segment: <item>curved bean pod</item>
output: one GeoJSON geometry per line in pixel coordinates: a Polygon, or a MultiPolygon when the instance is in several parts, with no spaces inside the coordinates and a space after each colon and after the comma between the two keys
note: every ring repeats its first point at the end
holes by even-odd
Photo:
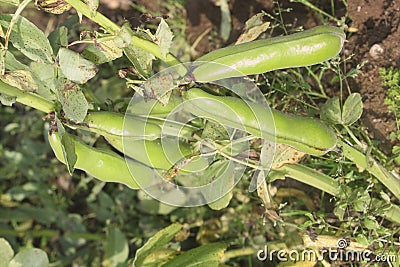
{"type": "Polygon", "coordinates": [[[182,137],[188,139],[197,128],[187,125],[183,125],[169,121],[165,121],[157,118],[148,118],[129,115],[125,116],[122,114],[114,112],[98,111],[88,113],[82,124],[76,125],[77,124],[69,125],[73,128],[78,128],[99,134],[103,136],[108,135],[123,136],[133,140],[138,139],[154,140],[159,138],[163,135],[181,136],[182,137]]]}
{"type": "Polygon", "coordinates": [[[312,65],[323,62],[335,56],[341,51],[345,38],[344,32],[339,28],[328,26],[318,26],[308,30],[286,36],[254,41],[234,46],[218,49],[199,58],[195,61],[201,64],[192,71],[192,75],[195,81],[202,82],[209,82],[226,78],[257,74],[279,69],[312,65]],[[216,64],[200,63],[202,62],[218,63],[216,64]]]}
{"type": "Polygon", "coordinates": [[[148,116],[164,118],[168,116],[172,112],[178,112],[177,108],[182,102],[182,98],[175,93],[172,93],[169,99],[168,104],[164,106],[158,101],[153,99],[149,99],[148,101],[144,101],[143,97],[134,98],[130,101],[128,112],[133,115],[142,116],[148,116]]]}
{"type": "MultiPolygon", "coordinates": [[[[76,137],[72,136],[73,143],[75,147],[75,151],[77,158],[75,168],[82,170],[102,181],[107,182],[112,182],[121,183],[133,189],[138,189],[139,187],[136,181],[135,177],[140,177],[140,181],[151,180],[154,175],[152,169],[144,165],[134,161],[129,161],[129,169],[126,160],[117,154],[111,151],[95,148],[87,145],[78,140],[76,137]],[[134,170],[135,178],[130,171],[130,170],[134,170]]],[[[59,135],[56,131],[51,134],[49,133],[48,138],[50,145],[58,160],[65,164],[65,160],[59,135]]]]}
{"type": "Polygon", "coordinates": [[[337,141],[337,137],[333,130],[319,120],[300,116],[288,115],[272,109],[270,114],[262,105],[255,103],[247,103],[240,98],[225,96],[215,96],[207,93],[200,89],[193,88],[184,93],[184,97],[188,100],[185,105],[191,113],[197,116],[207,118],[228,126],[244,130],[258,137],[264,137],[272,141],[279,143],[283,143],[303,152],[313,155],[322,155],[333,149],[336,145],[337,141]],[[259,115],[263,113],[261,126],[255,114],[259,115]],[[230,112],[234,112],[235,116],[231,116],[230,112]]]}
{"type": "Polygon", "coordinates": [[[143,118],[133,116],[129,116],[125,119],[124,115],[119,113],[111,112],[100,111],[98,112],[94,112],[88,113],[86,117],[83,122],[83,125],[85,125],[89,131],[95,132],[101,135],[106,134],[111,134],[119,136],[134,137],[134,138],[143,139],[143,138],[153,140],[158,138],[161,134],[161,130],[159,126],[151,123],[147,123],[143,118]]]}
{"type": "MultiPolygon", "coordinates": [[[[193,151],[190,145],[186,143],[172,139],[164,138],[163,140],[159,139],[153,140],[129,140],[129,143],[125,143],[125,147],[122,137],[109,135],[104,136],[109,143],[109,144],[125,155],[150,167],[154,168],[167,170],[174,166],[174,164],[187,157],[192,155],[193,151]]],[[[202,169],[206,167],[209,163],[204,159],[200,157],[182,167],[182,171],[193,171],[202,169]]]]}

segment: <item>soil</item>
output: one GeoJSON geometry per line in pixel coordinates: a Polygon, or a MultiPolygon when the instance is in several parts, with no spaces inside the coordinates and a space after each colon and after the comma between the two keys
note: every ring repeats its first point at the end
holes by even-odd
{"type": "Polygon", "coordinates": [[[352,20],[351,27],[357,29],[357,33],[350,37],[347,47],[349,53],[354,53],[355,56],[350,63],[352,65],[367,61],[363,69],[362,74],[357,76],[354,85],[354,89],[360,92],[363,97],[364,107],[364,113],[362,119],[362,123],[368,128],[370,136],[378,140],[382,141],[382,148],[387,154],[394,142],[399,142],[399,140],[391,142],[389,136],[390,132],[397,130],[393,114],[389,112],[384,102],[386,92],[386,88],[382,87],[378,72],[379,68],[385,68],[391,66],[400,68],[400,51],[399,47],[400,35],[400,1],[382,0],[371,1],[367,0],[354,0],[348,2],[348,12],[349,16],[352,20]],[[374,50],[378,47],[378,51],[374,50]]]}

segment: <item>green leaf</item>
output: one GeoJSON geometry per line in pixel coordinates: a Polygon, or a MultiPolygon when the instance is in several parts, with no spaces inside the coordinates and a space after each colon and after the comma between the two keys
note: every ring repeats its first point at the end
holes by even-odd
{"type": "Polygon", "coordinates": [[[321,120],[327,121],[332,123],[335,124],[341,124],[342,120],[340,104],[339,98],[335,96],[336,97],[331,98],[326,101],[321,108],[320,116],[321,120]]]}
{"type": "Polygon", "coordinates": [[[226,160],[222,160],[216,162],[207,168],[203,176],[213,180],[213,186],[208,190],[203,193],[204,197],[208,202],[213,199],[218,198],[217,200],[208,204],[209,207],[215,210],[220,210],[227,207],[233,195],[232,189],[234,184],[234,175],[235,171],[234,164],[230,161],[226,160]]]}
{"type": "MultiPolygon", "coordinates": [[[[142,247],[137,250],[134,261],[134,266],[142,266],[145,259],[149,255],[165,245],[173,239],[176,234],[177,233],[182,229],[182,225],[178,223],[174,223],[165,228],[158,232],[147,241],[142,247]]],[[[179,266],[183,266],[185,265],[181,265],[179,266]]]]}
{"type": "Polygon", "coordinates": [[[364,224],[367,229],[374,230],[379,228],[379,224],[376,220],[375,217],[371,216],[369,216],[364,218],[364,224]]]}
{"type": "Polygon", "coordinates": [[[171,73],[163,73],[158,75],[155,75],[150,79],[145,82],[141,88],[145,99],[146,101],[146,98],[155,99],[160,102],[164,106],[168,104],[172,91],[170,89],[174,87],[174,79],[171,73]]]}
{"type": "Polygon", "coordinates": [[[74,82],[80,84],[86,83],[90,79],[94,77],[97,71],[96,65],[92,62],[83,58],[81,55],[71,50],[64,48],[60,48],[58,55],[60,67],[65,77],[74,82]]]}
{"type": "MultiPolygon", "coordinates": [[[[10,36],[10,41],[13,45],[18,50],[33,61],[49,63],[53,63],[53,56],[51,47],[49,42],[44,33],[32,23],[23,17],[19,16],[17,19],[15,24],[12,29],[10,36]]],[[[2,14],[0,17],[0,24],[3,28],[5,33],[7,29],[12,16],[8,14],[2,14]]]]}
{"type": "MultiPolygon", "coordinates": [[[[19,70],[29,70],[29,67],[17,60],[11,52],[7,51],[6,53],[5,64],[5,69],[10,71],[19,70]]],[[[1,26],[0,28],[1,30],[1,26]]]]}
{"type": "Polygon", "coordinates": [[[97,41],[96,39],[96,45],[92,44],[87,47],[82,53],[82,56],[91,61],[97,64],[101,64],[103,63],[112,61],[122,56],[122,49],[117,46],[114,41],[109,39],[107,40],[98,39],[97,41]]]}
{"type": "Polygon", "coordinates": [[[76,84],[72,83],[66,84],[66,81],[61,78],[61,81],[58,81],[57,88],[57,95],[60,102],[66,118],[78,123],[83,121],[87,114],[88,109],[89,105],[80,87],[76,84]]]}
{"type": "Polygon", "coordinates": [[[35,81],[38,86],[37,91],[38,94],[47,99],[54,100],[55,98],[54,94],[56,91],[56,86],[55,69],[53,65],[44,63],[32,62],[30,66],[33,74],[33,77],[35,81]]]}
{"type": "Polygon", "coordinates": [[[156,251],[150,254],[146,259],[142,266],[145,267],[160,267],[179,253],[179,252],[173,249],[169,248],[161,248],[156,251]]]}
{"type": "Polygon", "coordinates": [[[152,64],[155,57],[151,54],[141,49],[134,46],[129,46],[123,49],[124,53],[126,56],[130,61],[134,67],[137,72],[138,76],[146,79],[150,77],[152,69],[152,64]]]}
{"type": "Polygon", "coordinates": [[[68,28],[64,26],[60,26],[52,32],[50,33],[48,38],[52,48],[54,54],[58,54],[60,47],[67,47],[68,43],[68,28]]]}
{"type": "Polygon", "coordinates": [[[130,27],[131,26],[127,23],[121,27],[121,30],[115,40],[115,44],[123,49],[124,53],[134,67],[136,71],[138,76],[146,79],[150,77],[152,69],[152,63],[155,58],[153,55],[140,48],[130,45],[131,40],[132,36],[137,35],[141,38],[148,40],[148,35],[141,33],[135,34],[130,27]]]}
{"type": "Polygon", "coordinates": [[[10,262],[14,255],[14,252],[12,248],[6,239],[2,238],[0,238],[0,267],[5,267],[9,266],[9,262],[10,262]]]}
{"type": "Polygon", "coordinates": [[[344,219],[345,211],[346,213],[347,204],[338,204],[334,209],[334,213],[339,219],[340,220],[342,221],[344,219]]]}
{"type": "Polygon", "coordinates": [[[371,238],[367,238],[365,235],[361,234],[358,234],[355,238],[356,242],[364,245],[368,245],[366,246],[370,245],[371,242],[368,240],[371,238]]]}
{"type": "Polygon", "coordinates": [[[343,106],[342,119],[342,124],[347,126],[352,124],[356,122],[361,116],[363,111],[363,105],[361,95],[358,93],[352,93],[346,100],[343,106]]]}
{"type": "Polygon", "coordinates": [[[106,240],[104,246],[105,255],[103,261],[103,266],[108,266],[112,267],[121,265],[127,261],[129,253],[129,249],[128,242],[125,236],[119,229],[114,227],[110,227],[109,231],[108,231],[106,240]]]}
{"type": "Polygon", "coordinates": [[[38,87],[31,72],[28,70],[14,70],[16,71],[11,71],[6,73],[1,79],[4,82],[21,90],[25,92],[36,92],[38,88],[38,87]]]}
{"type": "Polygon", "coordinates": [[[352,191],[352,197],[354,198],[353,202],[354,208],[356,211],[363,212],[367,209],[370,204],[371,200],[370,196],[367,190],[363,189],[356,189],[352,191]]]}
{"type": "Polygon", "coordinates": [[[211,243],[189,250],[167,262],[163,267],[173,267],[177,266],[194,267],[194,266],[199,267],[219,266],[220,262],[224,255],[224,252],[226,248],[226,245],[222,243],[211,243]]]}
{"type": "Polygon", "coordinates": [[[209,138],[213,140],[224,140],[229,139],[229,135],[224,126],[221,125],[221,124],[210,121],[207,121],[207,122],[203,130],[201,137],[204,139],[209,138]]]}
{"type": "Polygon", "coordinates": [[[76,163],[77,159],[77,156],[75,152],[75,146],[74,142],[72,138],[69,134],[65,132],[65,129],[60,121],[57,118],[57,125],[58,131],[60,138],[64,157],[67,167],[68,171],[71,175],[74,171],[74,167],[76,163]]]}
{"type": "Polygon", "coordinates": [[[35,248],[28,248],[30,249],[25,249],[18,253],[11,261],[9,265],[9,267],[45,267],[49,266],[49,262],[47,254],[43,250],[35,248]]]}
{"type": "Polygon", "coordinates": [[[227,0],[220,0],[221,21],[220,29],[221,35],[223,41],[227,41],[229,38],[232,26],[231,25],[231,14],[229,9],[229,5],[227,0]]]}
{"type": "Polygon", "coordinates": [[[164,19],[161,19],[160,23],[158,26],[155,36],[157,41],[156,41],[160,48],[161,55],[164,60],[166,60],[166,57],[169,52],[172,43],[173,35],[173,34],[168,25],[164,19]]]}

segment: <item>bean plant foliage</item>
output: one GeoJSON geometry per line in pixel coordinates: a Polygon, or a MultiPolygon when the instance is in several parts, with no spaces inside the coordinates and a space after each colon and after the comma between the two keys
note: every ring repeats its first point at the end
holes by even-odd
{"type": "MultiPolygon", "coordinates": [[[[334,134],[338,144],[323,153],[312,153],[287,143],[276,144],[247,133],[232,140],[232,133],[217,121],[205,118],[186,118],[187,125],[175,119],[185,111],[174,107],[195,87],[218,96],[237,97],[230,91],[208,83],[197,82],[190,75],[175,77],[176,73],[193,73],[194,65],[180,63],[199,56],[188,43],[181,17],[182,1],[165,1],[161,4],[171,14],[169,19],[131,4],[152,22],[133,29],[127,21],[118,25],[98,11],[99,0],[48,0],[38,1],[0,0],[0,5],[6,8],[0,12],[0,115],[1,119],[0,172],[0,266],[261,266],[300,266],[293,260],[286,262],[278,257],[260,259],[260,252],[266,248],[288,252],[310,250],[317,254],[328,247],[338,249],[341,240],[349,241],[341,249],[360,253],[368,249],[373,255],[385,255],[388,266],[399,266],[400,184],[395,165],[398,157],[385,155],[376,147],[376,140],[369,139],[359,122],[363,112],[362,95],[352,92],[345,80],[357,76],[362,64],[346,72],[342,68],[348,59],[341,54],[319,64],[275,71],[246,77],[260,88],[267,103],[272,109],[292,114],[288,118],[312,117],[334,134]],[[208,204],[195,207],[177,207],[155,199],[133,178],[141,169],[164,176],[165,181],[188,186],[188,176],[193,184],[200,187],[220,178],[211,190],[201,196],[208,204]],[[175,137],[184,156],[166,167],[160,156],[156,160],[143,157],[141,150],[158,155],[162,137],[161,128],[166,130],[165,141],[175,137]],[[36,14],[64,18],[46,33],[32,22],[36,14]],[[212,157],[212,162],[203,172],[187,175],[185,169],[203,162],[200,153],[212,157]],[[94,155],[105,155],[116,163],[110,174],[95,171],[107,165],[105,161],[93,159],[94,155]],[[114,180],[130,164],[141,167],[127,180],[114,180]],[[114,126],[132,108],[135,125],[114,126]],[[92,114],[113,114],[114,121],[97,125],[92,114]],[[331,76],[330,85],[340,92],[329,97],[323,80],[331,76]],[[133,158],[124,145],[122,135],[135,145],[133,158]],[[142,128],[144,115],[148,115],[139,139],[129,131],[142,128]],[[176,66],[176,72],[156,76],[169,66],[176,66]],[[239,172],[232,162],[242,166],[243,174],[239,182],[235,175],[239,172]],[[58,145],[51,137],[54,133],[59,139],[58,145]],[[88,161],[97,163],[92,166],[84,165],[88,161]],[[132,96],[139,97],[131,103],[132,96]]],[[[271,14],[264,11],[249,18],[234,45],[270,38],[267,32],[288,26],[282,20],[280,4],[276,2],[271,14]]],[[[355,266],[381,264],[371,259],[335,260],[320,257],[299,261],[308,266],[336,266],[347,263],[355,266]]],[[[226,42],[232,30],[228,0],[222,0],[215,4],[221,11],[221,22],[217,43],[226,42]]],[[[300,1],[322,17],[321,23],[334,25],[346,30],[346,19],[336,19],[307,1],[300,1]]],[[[181,195],[166,183],[157,185],[170,199],[179,199],[181,195]]],[[[381,70],[381,74],[390,88],[398,88],[393,82],[398,72],[381,70]]],[[[247,90],[234,83],[237,95],[247,95],[247,90]]],[[[396,91],[391,89],[389,103],[395,107],[396,91]]],[[[298,140],[288,134],[283,140],[298,140]]]]}

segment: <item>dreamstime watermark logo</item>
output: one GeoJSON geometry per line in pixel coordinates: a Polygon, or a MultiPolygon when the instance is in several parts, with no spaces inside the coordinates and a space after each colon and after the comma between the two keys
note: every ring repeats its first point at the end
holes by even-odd
{"type": "MultiPolygon", "coordinates": [[[[256,84],[242,74],[226,66],[211,62],[181,64],[168,68],[156,74],[145,82],[139,91],[131,100],[125,115],[124,132],[130,132],[129,116],[140,113],[146,124],[137,127],[142,127],[143,138],[139,140],[133,140],[129,137],[123,137],[123,150],[152,168],[152,177],[140,176],[136,165],[128,164],[131,173],[142,190],[155,199],[172,206],[189,207],[199,206],[214,202],[230,192],[244,175],[246,167],[255,163],[250,164],[250,140],[247,133],[247,127],[243,121],[243,111],[253,125],[257,125],[262,138],[266,140],[275,135],[275,126],[271,110],[267,104],[264,96],[256,84]],[[163,114],[162,118],[156,118],[151,111],[156,110],[157,102],[153,100],[154,106],[147,106],[146,100],[155,98],[164,100],[171,99],[175,93],[189,90],[197,86],[225,91],[229,94],[239,96],[247,106],[241,109],[227,105],[223,101],[216,100],[206,108],[199,106],[199,101],[212,101],[208,99],[184,99],[174,105],[168,114],[163,114]],[[201,65],[203,70],[208,69],[223,72],[229,72],[232,77],[215,81],[208,81],[203,85],[194,83],[190,73],[201,65]],[[187,126],[193,122],[200,123],[199,131],[195,132],[197,140],[191,140],[191,146],[197,148],[193,155],[188,155],[188,143],[182,140],[186,133],[192,130],[187,126]],[[149,134],[150,125],[154,130],[154,123],[161,127],[161,133],[149,134]],[[265,133],[261,130],[261,125],[269,125],[269,138],[264,138],[265,133]],[[214,138],[217,131],[222,131],[222,139],[214,138]],[[219,119],[207,118],[207,114],[216,114],[219,119]],[[197,114],[203,112],[204,116],[197,114]],[[229,123],[234,120],[234,125],[229,123]],[[211,138],[206,132],[211,133],[211,138]],[[212,121],[214,125],[207,122],[212,121]]],[[[267,175],[272,164],[275,152],[275,144],[273,140],[268,143],[269,151],[263,159],[262,167],[256,169],[252,178],[249,190],[254,191],[267,175]]],[[[127,162],[132,160],[126,157],[127,162]]]]}
{"type": "Polygon", "coordinates": [[[391,263],[396,261],[396,255],[375,255],[372,251],[368,250],[356,250],[348,249],[348,243],[346,239],[339,239],[337,242],[337,247],[329,248],[325,248],[318,251],[311,249],[306,249],[301,251],[295,250],[284,250],[268,249],[267,245],[262,249],[257,252],[257,259],[261,261],[272,261],[277,260],[282,262],[291,261],[297,262],[302,261],[317,261],[328,260],[333,262],[337,261],[346,262],[385,262],[391,265],[391,263]]]}

